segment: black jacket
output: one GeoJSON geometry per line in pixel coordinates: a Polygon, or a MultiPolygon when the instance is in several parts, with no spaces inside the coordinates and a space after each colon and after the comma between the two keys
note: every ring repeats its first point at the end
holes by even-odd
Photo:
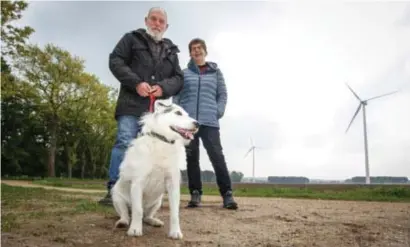
{"type": "Polygon", "coordinates": [[[115,118],[121,115],[132,115],[139,117],[149,109],[149,97],[143,97],[138,94],[136,88],[140,82],[146,82],[152,85],[157,85],[161,86],[163,93],[162,99],[171,97],[179,93],[183,86],[183,73],[181,70],[178,57],[179,49],[171,40],[164,38],[162,52],[158,63],[156,65],[151,53],[148,42],[153,42],[144,29],[139,29],[125,34],[116,45],[109,57],[109,67],[114,76],[118,79],[121,84],[115,113],[115,118]]]}

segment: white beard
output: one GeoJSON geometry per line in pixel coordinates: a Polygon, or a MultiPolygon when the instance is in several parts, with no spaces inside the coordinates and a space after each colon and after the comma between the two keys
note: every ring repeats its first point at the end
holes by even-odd
{"type": "Polygon", "coordinates": [[[160,32],[153,30],[148,27],[147,28],[147,34],[149,34],[155,41],[159,41],[162,40],[164,32],[160,32]]]}

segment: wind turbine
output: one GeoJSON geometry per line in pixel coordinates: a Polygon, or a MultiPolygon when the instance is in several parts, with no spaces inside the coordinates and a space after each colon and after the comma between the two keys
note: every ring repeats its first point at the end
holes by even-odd
{"type": "Polygon", "coordinates": [[[253,142],[252,138],[250,138],[251,146],[250,148],[246,153],[244,157],[245,158],[246,158],[248,154],[252,151],[252,165],[253,163],[252,170],[252,175],[253,181],[251,182],[255,183],[255,149],[257,148],[253,143],[253,142]]]}
{"type": "Polygon", "coordinates": [[[359,103],[359,105],[348,126],[345,133],[348,131],[354,120],[361,108],[363,108],[362,113],[363,111],[363,123],[364,139],[365,159],[365,166],[366,180],[366,184],[370,184],[369,166],[368,149],[367,131],[366,112],[366,107],[369,101],[374,99],[379,98],[396,93],[399,91],[395,91],[377,96],[364,100],[361,99],[353,90],[350,86],[346,83],[347,86],[354,96],[358,99],[359,103]]]}

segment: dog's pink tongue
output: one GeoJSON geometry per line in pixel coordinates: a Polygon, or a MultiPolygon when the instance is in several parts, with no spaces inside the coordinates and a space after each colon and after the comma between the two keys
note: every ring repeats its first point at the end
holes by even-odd
{"type": "Polygon", "coordinates": [[[186,133],[185,131],[185,136],[190,139],[193,140],[194,138],[193,134],[191,132],[187,131],[186,133]]]}

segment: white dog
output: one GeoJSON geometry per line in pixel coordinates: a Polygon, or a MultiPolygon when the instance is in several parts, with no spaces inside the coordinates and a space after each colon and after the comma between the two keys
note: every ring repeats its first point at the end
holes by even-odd
{"type": "Polygon", "coordinates": [[[132,141],[125,154],[123,161],[120,166],[119,179],[112,188],[112,196],[114,207],[120,218],[115,224],[115,227],[123,226],[130,226],[127,232],[128,236],[142,236],[142,222],[150,225],[159,227],[165,224],[154,216],[160,207],[165,190],[169,193],[170,223],[169,237],[175,239],[182,239],[183,235],[180,228],[179,217],[180,193],[180,172],[179,167],[186,167],[185,146],[193,139],[193,135],[198,131],[198,123],[193,119],[180,107],[165,100],[156,100],[154,113],[146,113],[141,120],[143,126],[140,135],[132,141]],[[129,207],[131,211],[131,222],[129,216],[129,207]]]}

